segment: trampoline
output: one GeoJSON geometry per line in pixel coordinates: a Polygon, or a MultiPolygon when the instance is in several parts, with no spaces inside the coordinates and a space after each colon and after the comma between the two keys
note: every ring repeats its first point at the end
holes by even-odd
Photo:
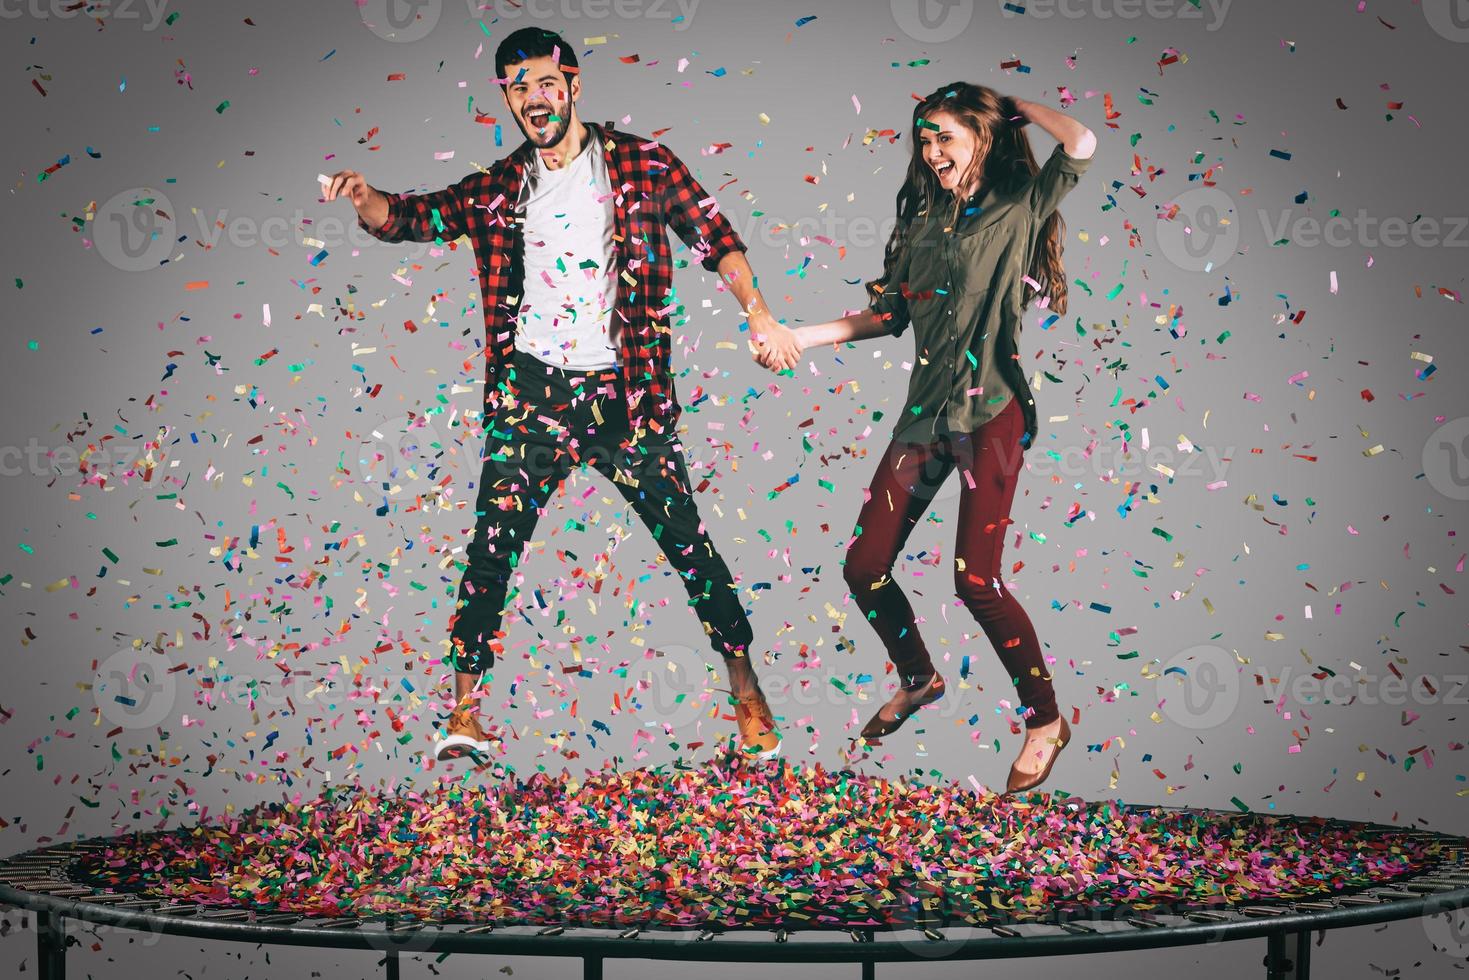
{"type": "Polygon", "coordinates": [[[1427,831],[1315,817],[1080,800],[1056,791],[1009,797],[944,783],[733,760],[726,764],[508,778],[487,785],[440,784],[427,793],[336,787],[311,800],[267,804],[186,827],[62,843],[0,860],[0,902],[35,913],[40,980],[62,980],[70,921],[210,940],[375,950],[389,980],[398,980],[403,957],[464,953],[581,958],[584,977],[599,978],[607,958],[852,964],[874,978],[877,963],[1067,955],[1264,938],[1269,980],[1309,977],[1311,932],[1445,913],[1469,906],[1469,839],[1427,831]]]}

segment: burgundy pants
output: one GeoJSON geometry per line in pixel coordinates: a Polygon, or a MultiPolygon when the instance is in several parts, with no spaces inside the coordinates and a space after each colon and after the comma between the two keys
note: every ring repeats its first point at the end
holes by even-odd
{"type": "Polygon", "coordinates": [[[1003,585],[1000,561],[1008,515],[1023,462],[1019,439],[1025,430],[1022,409],[1014,397],[998,415],[970,433],[956,433],[917,443],[896,434],[875,474],[846,558],[844,578],[856,602],[877,633],[906,686],[935,671],[929,653],[917,629],[911,603],[891,576],[895,559],[946,477],[958,478],[960,498],[954,561],[954,585],[957,595],[983,629],[1015,685],[1021,704],[1032,711],[1025,717],[1026,728],[1037,728],[1054,722],[1059,716],[1051,681],[1032,623],[1017,599],[1003,585]]]}

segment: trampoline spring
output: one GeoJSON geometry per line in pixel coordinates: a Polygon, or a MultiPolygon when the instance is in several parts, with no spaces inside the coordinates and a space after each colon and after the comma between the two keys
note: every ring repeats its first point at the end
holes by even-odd
{"type": "Polygon", "coordinates": [[[1127,923],[1139,929],[1160,928],[1164,928],[1165,924],[1155,919],[1146,918],[1138,916],[1131,916],[1124,919],[1127,923]]]}
{"type": "Polygon", "coordinates": [[[870,931],[857,928],[847,930],[854,942],[861,943],[871,942],[873,937],[870,931]]]}
{"type": "Polygon", "coordinates": [[[702,929],[696,938],[695,942],[706,942],[715,938],[716,934],[713,930],[707,929],[702,929]]]}
{"type": "Polygon", "coordinates": [[[248,919],[250,913],[246,909],[208,909],[200,912],[200,917],[205,919],[227,921],[236,921],[248,919]]]}
{"type": "Polygon", "coordinates": [[[1016,930],[1002,925],[994,925],[989,927],[992,932],[999,936],[1006,938],[1021,938],[1022,934],[1016,930]]]}
{"type": "Polygon", "coordinates": [[[789,938],[789,929],[781,928],[775,931],[775,941],[778,943],[786,943],[789,938]]]}
{"type": "Polygon", "coordinates": [[[1076,934],[1095,934],[1096,930],[1091,927],[1081,923],[1066,921],[1057,922],[1058,927],[1069,933],[1076,934]]]}
{"type": "Polygon", "coordinates": [[[317,919],[305,919],[304,924],[314,928],[323,929],[346,928],[353,928],[360,925],[362,920],[355,917],[341,917],[339,918],[317,919]]]}
{"type": "Polygon", "coordinates": [[[1382,889],[1375,892],[1375,896],[1380,898],[1395,899],[1416,898],[1420,896],[1412,892],[1405,891],[1398,889],[1382,889]]]}
{"type": "Polygon", "coordinates": [[[87,896],[81,899],[84,902],[92,904],[102,904],[125,903],[132,897],[122,893],[103,893],[87,896]]]}
{"type": "Polygon", "coordinates": [[[424,923],[416,921],[404,921],[390,924],[386,927],[386,931],[391,932],[395,932],[416,931],[424,927],[424,923]]]}
{"type": "Polygon", "coordinates": [[[488,934],[494,930],[495,926],[493,923],[484,923],[464,928],[463,934],[468,935],[475,935],[488,934]]]}
{"type": "Polygon", "coordinates": [[[1301,901],[1294,903],[1295,910],[1316,911],[1329,911],[1334,909],[1338,906],[1328,901],[1301,901]]]}
{"type": "Polygon", "coordinates": [[[1439,892],[1456,890],[1454,886],[1450,884],[1424,880],[1426,881],[1405,882],[1404,887],[1409,890],[1416,892],[1439,892]]]}
{"type": "Polygon", "coordinates": [[[1207,910],[1198,910],[1185,913],[1185,918],[1195,922],[1212,923],[1224,922],[1229,920],[1230,916],[1226,914],[1207,910]]]}
{"type": "Polygon", "coordinates": [[[191,903],[177,903],[175,904],[167,904],[159,906],[155,911],[160,914],[190,914],[198,911],[198,906],[191,903]]]}
{"type": "Polygon", "coordinates": [[[945,936],[934,928],[928,927],[923,929],[923,934],[928,941],[938,942],[942,942],[946,940],[945,936]]]}
{"type": "Polygon", "coordinates": [[[561,925],[551,925],[536,933],[541,936],[557,936],[565,933],[565,927],[561,925]]]}
{"type": "Polygon", "coordinates": [[[624,930],[617,935],[619,939],[635,940],[639,937],[641,930],[639,926],[633,926],[624,930]]]}
{"type": "Polygon", "coordinates": [[[69,885],[62,883],[57,887],[48,888],[43,890],[44,894],[54,897],[77,897],[86,896],[91,894],[91,889],[83,887],[69,885]]]}
{"type": "Polygon", "coordinates": [[[1240,909],[1241,913],[1248,916],[1261,917],[1272,917],[1286,914],[1287,909],[1269,906],[1245,906],[1240,909]]]}
{"type": "Polygon", "coordinates": [[[254,920],[255,924],[268,925],[290,924],[301,920],[303,917],[294,913],[284,912],[274,913],[258,914],[254,920]]]}
{"type": "Polygon", "coordinates": [[[1373,895],[1358,895],[1344,896],[1339,900],[1342,905],[1358,906],[1373,905],[1381,904],[1381,900],[1373,895]]]}

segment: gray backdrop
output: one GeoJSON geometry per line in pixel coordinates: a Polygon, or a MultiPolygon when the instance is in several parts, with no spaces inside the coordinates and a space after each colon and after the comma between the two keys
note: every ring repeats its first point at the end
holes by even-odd
{"type": "MultiPolygon", "coordinates": [[[[350,166],[387,191],[440,189],[520,142],[491,81],[496,43],[531,22],[563,31],[583,57],[583,116],[663,138],[694,170],[744,236],[766,296],[790,322],[830,319],[864,303],[859,281],[877,274],[909,143],[867,133],[906,129],[912,97],[961,78],[1069,110],[1101,139],[1092,169],[1062,207],[1073,309],[1048,329],[1032,307],[1020,342],[1042,429],[1018,491],[1003,562],[1035,621],[1077,736],[1047,784],[1087,798],[1321,815],[1465,831],[1463,520],[1469,492],[1469,417],[1462,389],[1467,201],[1460,177],[1469,10],[1440,2],[1205,4],[1104,0],[743,3],[656,0],[427,3],[412,16],[369,2],[122,5],[82,10],[60,0],[3,0],[8,173],[3,453],[6,513],[0,577],[8,634],[0,852],[54,840],[180,823],[349,781],[424,788],[464,767],[422,767],[445,671],[438,663],[478,474],[482,324],[470,253],[365,238],[347,201],[320,202],[316,176],[350,166]],[[374,690],[415,736],[397,743],[374,690]]],[[[886,694],[883,651],[846,598],[839,567],[858,506],[906,391],[909,337],[812,352],[791,379],[764,373],[747,357],[734,304],[696,264],[675,278],[689,318],[674,331],[689,464],[710,481],[700,505],[744,587],[790,761],[1000,786],[1017,748],[1010,687],[986,639],[952,595],[954,479],[916,529],[898,565],[953,693],[870,758],[849,759],[848,740],[886,694]]],[[[495,668],[496,714],[516,727],[510,761],[523,773],[665,763],[675,742],[713,741],[731,729],[697,702],[708,649],[678,585],[609,484],[577,475],[541,522],[508,657],[495,668]],[[608,583],[594,602],[570,575],[613,546],[608,583]],[[639,710],[611,714],[611,698],[642,682],[639,710]]],[[[78,976],[356,976],[374,973],[372,955],[200,944],[102,931],[70,954],[78,976]]],[[[1464,916],[1330,934],[1314,954],[1320,976],[1455,976],[1469,953],[1464,916]]],[[[1087,958],[1091,976],[1258,970],[1263,943],[1087,958]]],[[[507,961],[426,955],[406,970],[458,978],[511,971],[507,961]]],[[[34,969],[34,933],[9,911],[4,969],[34,969]]],[[[684,966],[610,963],[609,976],[683,975],[684,966]]],[[[569,963],[513,959],[519,977],[562,976],[569,963]]],[[[980,968],[941,962],[911,968],[924,976],[972,976],[980,968]]],[[[1038,160],[1054,142],[1031,129],[1038,160]]]]}

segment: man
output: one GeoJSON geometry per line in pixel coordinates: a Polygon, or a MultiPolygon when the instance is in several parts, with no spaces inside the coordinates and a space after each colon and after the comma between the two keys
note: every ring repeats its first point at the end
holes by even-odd
{"type": "Polygon", "coordinates": [[[511,577],[534,532],[539,514],[572,466],[592,466],[613,482],[660,544],[728,671],[742,755],[760,760],[776,756],[782,739],[749,660],[751,629],[728,570],[703,528],[676,435],[681,408],[672,385],[670,311],[675,308],[669,226],[708,270],[717,272],[744,309],[758,356],[795,356],[795,335],[774,319],[757,288],[737,233],[673,152],[644,138],[581,122],[577,106],[584,90],[575,52],[556,33],[533,27],[512,32],[496,50],[496,73],[505,103],[526,141],[487,171],[474,173],[441,191],[412,196],[384,195],[352,170],[338,172],[326,187],[326,200],[349,195],[362,228],[383,241],[451,242],[467,234],[476,253],[486,328],[486,450],[476,503],[477,521],[451,622],[451,659],[456,671],[456,705],[435,743],[436,759],[487,752],[490,742],[474,710],[483,675],[503,648],[500,627],[511,577]]]}

